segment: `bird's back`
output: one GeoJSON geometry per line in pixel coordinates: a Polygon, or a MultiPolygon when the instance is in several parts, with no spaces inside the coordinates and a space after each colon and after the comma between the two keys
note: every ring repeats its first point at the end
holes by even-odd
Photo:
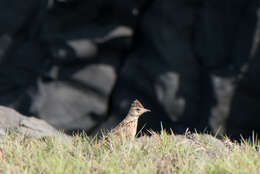
{"type": "Polygon", "coordinates": [[[137,130],[138,118],[138,117],[127,116],[121,123],[120,121],[120,124],[113,129],[111,130],[111,134],[118,136],[123,135],[127,137],[133,137],[134,139],[137,130]]]}

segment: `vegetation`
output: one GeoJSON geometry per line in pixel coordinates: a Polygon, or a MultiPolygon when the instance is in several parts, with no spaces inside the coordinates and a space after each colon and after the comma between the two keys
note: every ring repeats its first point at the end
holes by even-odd
{"type": "Polygon", "coordinates": [[[50,137],[38,140],[19,135],[14,132],[4,135],[0,137],[0,173],[15,174],[20,173],[37,174],[41,173],[54,174],[61,174],[114,173],[129,173],[144,174],[163,173],[218,173],[223,174],[227,173],[238,174],[260,174],[260,161],[259,142],[255,137],[252,141],[244,140],[240,143],[233,143],[227,138],[221,141],[216,139],[212,136],[200,134],[191,134],[183,136],[170,135],[163,131],[159,134],[153,133],[151,137],[145,136],[130,141],[123,139],[119,140],[111,136],[109,144],[103,143],[99,143],[95,138],[91,139],[85,135],[76,135],[72,138],[50,137]]]}

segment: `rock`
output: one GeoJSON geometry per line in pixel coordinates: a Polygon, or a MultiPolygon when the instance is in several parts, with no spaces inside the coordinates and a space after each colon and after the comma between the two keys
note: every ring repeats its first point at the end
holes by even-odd
{"type": "Polygon", "coordinates": [[[7,108],[9,107],[0,106],[0,135],[4,135],[4,130],[11,130],[16,131],[21,134],[29,137],[36,138],[40,138],[50,136],[56,136],[60,135],[64,137],[66,137],[66,135],[62,135],[62,133],[59,133],[57,129],[56,129],[45,121],[34,117],[29,117],[22,115],[14,110],[15,109],[7,108]]]}
{"type": "MultiPolygon", "coordinates": [[[[206,119],[203,121],[208,121],[209,125],[210,125],[211,131],[218,135],[225,135],[226,133],[226,121],[228,118],[230,113],[232,101],[235,91],[236,84],[235,83],[235,77],[230,75],[231,76],[221,76],[213,74],[212,75],[211,73],[210,78],[212,85],[212,89],[214,97],[210,99],[216,102],[215,103],[211,103],[211,107],[206,107],[210,105],[205,101],[204,100],[205,107],[202,108],[204,116],[204,118],[207,118],[207,115],[209,115],[208,120],[206,119]]],[[[213,95],[208,92],[206,89],[204,95],[208,97],[208,96],[213,95]]]]}
{"type": "MultiPolygon", "coordinates": [[[[256,1],[231,1],[227,2],[221,1],[191,1],[193,0],[181,1],[155,1],[151,2],[140,18],[139,25],[136,32],[135,48],[127,58],[122,67],[116,86],[112,100],[112,104],[111,117],[105,126],[110,127],[112,120],[121,120],[126,113],[130,103],[133,99],[138,98],[149,107],[152,111],[148,116],[140,118],[139,128],[161,130],[161,121],[165,128],[173,128],[173,130],[180,133],[185,131],[187,127],[201,131],[207,129],[213,133],[226,134],[226,122],[231,115],[232,120],[238,118],[232,112],[237,113],[240,109],[241,120],[232,121],[228,125],[232,127],[232,123],[242,123],[244,131],[252,131],[250,125],[259,130],[256,125],[260,125],[258,119],[246,114],[254,110],[254,115],[257,115],[259,109],[256,98],[250,101],[240,100],[241,105],[234,104],[236,96],[241,95],[237,88],[236,80],[240,74],[240,69],[248,60],[249,53],[256,19],[255,14],[257,8],[256,1]],[[248,119],[246,126],[243,121],[248,119]],[[241,16],[242,12],[246,15],[241,16]]],[[[238,129],[242,126],[239,124],[236,125],[238,129]]],[[[256,70],[253,74],[257,74],[256,70]]]]}
{"type": "Polygon", "coordinates": [[[31,24],[35,24],[32,22],[37,22],[33,20],[38,18],[37,17],[39,13],[39,11],[44,10],[45,3],[47,8],[47,1],[38,0],[40,1],[29,0],[26,4],[18,0],[14,0],[8,1],[9,0],[4,0],[0,2],[0,11],[4,12],[0,14],[0,25],[1,26],[0,33],[7,33],[11,35],[12,36],[14,35],[22,29],[27,32],[27,38],[30,34],[34,34],[27,31],[30,31],[31,24]],[[28,19],[33,19],[29,21],[28,20],[28,19]]]}
{"type": "Polygon", "coordinates": [[[101,120],[102,120],[108,108],[108,98],[115,81],[116,76],[114,69],[108,65],[101,65],[97,64],[95,65],[90,65],[82,69],[80,67],[72,66],[59,71],[62,79],[48,83],[42,82],[39,83],[39,91],[33,98],[33,103],[31,106],[31,112],[36,113],[41,116],[42,119],[46,120],[57,128],[70,130],[87,128],[89,129],[97,124],[101,120]],[[78,67],[78,72],[74,73],[74,72],[78,67]]]}
{"type": "MultiPolygon", "coordinates": [[[[243,73],[243,77],[239,80],[231,105],[231,111],[229,117],[227,118],[226,125],[227,133],[234,138],[238,139],[242,136],[245,137],[249,136],[253,136],[253,131],[256,133],[260,132],[260,126],[259,128],[260,118],[256,116],[260,113],[260,105],[259,101],[260,87],[259,79],[260,69],[260,45],[258,41],[256,53],[250,62],[249,62],[247,71],[243,73]]],[[[259,21],[260,23],[260,18],[259,21]]]]}
{"type": "Polygon", "coordinates": [[[192,50],[192,46],[190,42],[191,29],[194,18],[193,10],[180,1],[153,1],[140,19],[140,25],[137,31],[136,47],[127,58],[121,69],[112,100],[112,104],[111,117],[115,117],[119,120],[123,118],[127,111],[130,103],[136,98],[141,100],[142,103],[145,103],[146,107],[151,108],[152,112],[148,115],[140,118],[139,123],[139,129],[145,125],[145,129],[161,130],[161,121],[165,128],[172,128],[179,132],[185,131],[186,126],[196,127],[200,122],[200,115],[199,111],[200,101],[200,66],[193,54],[192,50]]]}
{"type": "Polygon", "coordinates": [[[20,114],[16,111],[13,109],[7,107],[1,106],[0,107],[0,127],[3,128],[13,128],[18,127],[21,120],[25,118],[27,118],[20,114]]]}
{"type": "Polygon", "coordinates": [[[58,135],[58,131],[52,126],[45,121],[40,119],[38,119],[34,117],[26,117],[26,119],[22,119],[19,124],[18,132],[19,132],[26,135],[26,136],[33,137],[37,137],[37,138],[49,136],[54,136],[58,135]]]}
{"type": "MultiPolygon", "coordinates": [[[[98,17],[102,12],[99,8],[108,8],[96,2],[83,2],[79,5],[75,2],[70,4],[55,2],[43,3],[46,1],[42,1],[38,4],[41,9],[35,17],[38,20],[33,20],[29,14],[33,13],[33,10],[20,12],[19,7],[10,8],[8,13],[15,15],[19,12],[27,20],[35,25],[28,25],[22,32],[15,35],[4,35],[0,41],[3,46],[0,52],[3,56],[3,62],[1,57],[0,72],[1,82],[0,91],[0,104],[18,109],[21,112],[26,115],[35,115],[46,120],[50,123],[58,128],[69,130],[80,129],[90,130],[105,119],[109,104],[110,96],[117,76],[116,72],[121,60],[122,53],[129,48],[132,35],[132,31],[130,27],[122,26],[114,21],[102,24],[102,27],[93,23],[93,19],[98,17]],[[32,37],[23,38],[24,32],[32,33],[32,37]],[[17,44],[8,50],[8,43],[12,41],[17,44]],[[4,54],[9,51],[11,54],[4,54]],[[17,12],[14,8],[18,8],[17,12]]],[[[113,17],[106,15],[107,19],[112,21],[113,17]]],[[[29,9],[31,4],[25,7],[29,9]]],[[[21,22],[17,19],[17,25],[21,22]]],[[[13,28],[12,25],[8,29],[13,28]]]]}
{"type": "Polygon", "coordinates": [[[257,91],[259,83],[254,76],[258,77],[258,61],[254,61],[255,68],[250,67],[249,80],[244,79],[241,84],[233,83],[240,74],[240,69],[247,63],[254,32],[256,19],[255,11],[260,6],[257,0],[248,1],[244,0],[216,1],[196,0],[134,1],[92,1],[70,0],[63,1],[53,0],[42,0],[36,1],[30,0],[26,3],[15,0],[1,0],[0,5],[0,71],[0,104],[14,108],[25,115],[34,115],[47,121],[58,128],[63,128],[67,130],[81,129],[91,132],[100,128],[110,128],[123,119],[133,99],[138,98],[148,107],[152,109],[152,113],[140,118],[139,130],[145,125],[145,129],[161,130],[161,121],[165,128],[171,128],[180,133],[185,131],[187,127],[201,131],[205,129],[224,134],[227,129],[229,133],[236,129],[236,136],[241,132],[249,133],[253,129],[258,131],[259,120],[256,116],[259,112],[257,91]]]}
{"type": "MultiPolygon", "coordinates": [[[[196,149],[196,153],[198,152],[200,156],[202,156],[209,160],[210,160],[214,161],[220,157],[224,154],[229,153],[230,150],[228,146],[223,141],[216,138],[208,134],[200,134],[192,133],[194,134],[189,134],[189,136],[185,135],[165,135],[163,136],[168,136],[167,139],[169,139],[178,147],[179,145],[184,146],[189,146],[194,149],[196,149]]],[[[137,139],[137,143],[144,144],[142,145],[147,146],[151,148],[156,147],[159,142],[160,144],[160,139],[161,139],[158,134],[154,134],[150,136],[143,136],[137,139]]],[[[233,143],[231,143],[230,146],[233,146],[233,143]]]]}

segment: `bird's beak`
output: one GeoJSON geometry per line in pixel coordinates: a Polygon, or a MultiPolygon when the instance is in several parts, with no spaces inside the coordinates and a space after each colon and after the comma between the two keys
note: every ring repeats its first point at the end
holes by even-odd
{"type": "Polygon", "coordinates": [[[151,110],[147,109],[144,108],[144,111],[147,112],[151,112],[151,110]]]}

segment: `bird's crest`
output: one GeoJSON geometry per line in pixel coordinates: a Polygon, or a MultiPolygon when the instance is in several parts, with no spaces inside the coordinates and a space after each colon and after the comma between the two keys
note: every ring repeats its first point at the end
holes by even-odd
{"type": "Polygon", "coordinates": [[[145,107],[136,99],[137,100],[134,100],[133,104],[132,102],[132,107],[136,107],[143,108],[145,107]]]}

